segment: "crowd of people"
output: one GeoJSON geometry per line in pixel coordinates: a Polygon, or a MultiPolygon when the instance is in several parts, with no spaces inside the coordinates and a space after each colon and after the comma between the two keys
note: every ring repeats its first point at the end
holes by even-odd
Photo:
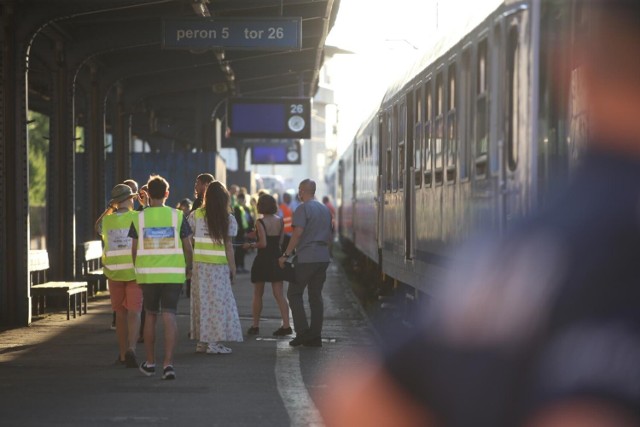
{"type": "Polygon", "coordinates": [[[237,306],[232,287],[237,274],[248,273],[244,260],[247,251],[257,250],[250,274],[254,289],[252,305],[253,322],[246,334],[257,336],[265,284],[271,282],[273,294],[282,317],[282,323],[272,336],[285,337],[296,333],[289,345],[320,347],[323,318],[322,289],[330,259],[330,247],[333,236],[335,210],[315,200],[316,183],[308,179],[301,182],[296,201],[286,192],[278,204],[278,196],[262,191],[255,197],[236,185],[226,186],[206,172],[197,176],[194,188],[195,200],[182,199],[174,209],[166,205],[169,194],[169,181],[158,175],[152,175],[146,184],[138,189],[138,184],[130,179],[113,187],[108,207],[96,221],[96,231],[104,241],[103,265],[109,288],[119,352],[116,363],[131,368],[138,368],[146,377],[156,373],[155,335],[158,317],[163,325],[164,347],[161,379],[172,380],[176,377],[173,358],[178,336],[176,313],[179,298],[184,288],[190,301],[190,338],[196,342],[195,352],[209,354],[229,354],[233,351],[223,343],[244,341],[237,306]],[[297,259],[293,278],[289,278],[287,298],[284,291],[284,263],[295,252],[297,259]],[[302,298],[307,287],[310,304],[310,324],[307,320],[302,298]],[[138,342],[144,342],[145,359],[139,363],[135,347],[138,342]],[[295,323],[293,329],[289,317],[289,302],[295,323]]]}

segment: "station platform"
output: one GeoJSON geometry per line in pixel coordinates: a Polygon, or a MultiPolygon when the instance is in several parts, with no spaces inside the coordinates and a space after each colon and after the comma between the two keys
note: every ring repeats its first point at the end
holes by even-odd
{"type": "MultiPolygon", "coordinates": [[[[88,315],[66,321],[66,312],[55,312],[33,322],[31,326],[0,332],[0,405],[3,426],[112,426],[116,425],[229,426],[322,426],[322,419],[314,403],[317,391],[328,392],[324,374],[328,366],[352,363],[346,355],[371,350],[376,337],[340,266],[335,262],[330,265],[324,289],[325,315],[322,347],[289,347],[290,337],[277,339],[271,335],[280,325],[279,313],[268,284],[266,290],[259,336],[247,336],[246,331],[251,324],[251,301],[253,288],[248,274],[239,274],[234,285],[245,341],[241,343],[227,343],[234,353],[226,355],[209,355],[195,352],[195,342],[189,339],[189,299],[182,295],[178,308],[179,340],[175,356],[176,381],[163,381],[159,372],[148,378],[137,370],[115,365],[117,350],[115,331],[111,330],[111,310],[108,296],[90,302],[88,315]]],[[[162,326],[159,321],[156,352],[159,361],[162,356],[162,326]]],[[[144,361],[144,344],[137,344],[138,361],[144,361]]],[[[245,265],[251,266],[250,254],[245,265]]]]}

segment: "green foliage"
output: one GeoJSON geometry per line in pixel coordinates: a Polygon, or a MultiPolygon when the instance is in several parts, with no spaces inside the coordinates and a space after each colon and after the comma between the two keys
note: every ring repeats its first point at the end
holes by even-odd
{"type": "Polygon", "coordinates": [[[84,127],[80,127],[78,125],[75,129],[75,152],[78,153],[84,153],[85,151],[85,140],[84,127]]]}
{"type": "Polygon", "coordinates": [[[33,111],[29,111],[29,123],[28,127],[29,141],[29,202],[30,206],[44,206],[46,202],[47,172],[47,159],[49,148],[49,117],[33,111]]]}

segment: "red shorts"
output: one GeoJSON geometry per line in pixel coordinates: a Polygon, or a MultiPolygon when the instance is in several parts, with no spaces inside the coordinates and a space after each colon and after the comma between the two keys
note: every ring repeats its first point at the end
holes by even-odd
{"type": "Polygon", "coordinates": [[[142,308],[143,295],[142,290],[135,280],[126,282],[109,280],[108,279],[108,284],[111,302],[113,311],[125,311],[140,312],[142,308]]]}

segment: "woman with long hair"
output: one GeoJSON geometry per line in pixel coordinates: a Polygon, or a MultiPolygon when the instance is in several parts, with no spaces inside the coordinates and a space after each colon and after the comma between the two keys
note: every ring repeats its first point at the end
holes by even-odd
{"type": "Polygon", "coordinates": [[[203,206],[195,211],[189,216],[188,221],[194,233],[194,267],[191,282],[191,339],[197,341],[196,352],[212,354],[227,354],[233,351],[219,342],[224,341],[243,341],[242,331],[235,299],[231,288],[236,272],[232,242],[232,237],[237,234],[237,222],[231,213],[230,196],[224,185],[217,180],[209,185],[205,193],[203,206]]]}

